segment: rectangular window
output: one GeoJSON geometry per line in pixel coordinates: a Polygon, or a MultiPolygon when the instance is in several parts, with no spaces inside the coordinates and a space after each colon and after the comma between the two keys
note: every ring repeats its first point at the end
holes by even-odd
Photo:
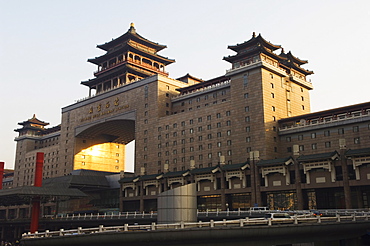
{"type": "Polygon", "coordinates": [[[243,77],[243,84],[245,88],[248,84],[248,74],[244,74],[243,77]]]}
{"type": "Polygon", "coordinates": [[[304,151],[304,145],[299,145],[299,151],[304,151]]]}
{"type": "Polygon", "coordinates": [[[250,116],[246,116],[245,118],[245,122],[250,122],[250,116]]]}
{"type": "Polygon", "coordinates": [[[331,142],[325,142],[325,146],[326,148],[330,148],[331,146],[331,142]]]}
{"type": "Polygon", "coordinates": [[[286,137],[286,142],[291,142],[291,137],[286,137]]]}
{"type": "Polygon", "coordinates": [[[247,94],[246,92],[244,95],[244,98],[248,98],[249,96],[248,92],[247,94]]]}
{"type": "Polygon", "coordinates": [[[303,135],[298,135],[298,140],[303,140],[303,135]]]}
{"type": "Polygon", "coordinates": [[[250,126],[247,126],[246,128],[246,132],[250,132],[250,126]]]}
{"type": "Polygon", "coordinates": [[[354,137],[354,144],[360,144],[360,137],[356,137],[355,139],[354,137]]]}
{"type": "Polygon", "coordinates": [[[249,106],[246,106],[245,108],[245,112],[249,112],[249,106]]]}
{"type": "Polygon", "coordinates": [[[324,132],[324,136],[330,136],[330,130],[328,130],[324,132]]]}
{"type": "Polygon", "coordinates": [[[339,135],[344,134],[344,128],[339,128],[338,130],[338,134],[341,134],[339,135]]]}
{"type": "Polygon", "coordinates": [[[311,133],[311,138],[313,138],[311,139],[316,138],[316,133],[311,133]]]}
{"type": "Polygon", "coordinates": [[[311,146],[312,150],[316,150],[317,148],[317,144],[315,143],[314,142],[311,146]]]}
{"type": "Polygon", "coordinates": [[[353,128],[353,132],[358,132],[359,130],[359,126],[354,126],[353,128]]]}

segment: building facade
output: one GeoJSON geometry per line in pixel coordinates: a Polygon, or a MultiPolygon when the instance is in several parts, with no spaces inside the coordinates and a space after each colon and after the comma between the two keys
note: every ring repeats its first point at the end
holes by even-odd
{"type": "Polygon", "coordinates": [[[36,149],[55,156],[44,168],[44,178],[68,175],[72,170],[83,169],[113,172],[125,171],[125,145],[135,139],[135,176],[121,178],[120,207],[122,211],[145,211],[156,210],[156,199],[160,192],[189,183],[197,183],[198,209],[238,209],[258,205],[273,208],[292,209],[368,207],[370,171],[368,167],[370,155],[370,102],[311,114],[309,91],[314,88],[307,78],[313,72],[301,67],[308,62],[295,57],[291,52],[285,53],[283,48],[253,34],[251,39],[241,44],[229,46],[236,54],[223,59],[231,64],[225,75],[205,81],[199,79],[188,74],[178,79],[169,78],[165,67],[175,61],[157,54],[167,46],[155,43],[139,35],[132,24],[125,34],[97,47],[106,51],[105,55],[88,60],[99,67],[93,78],[80,84],[89,87],[88,97],[62,109],[62,122],[55,131],[45,131],[45,123],[33,118],[21,124],[23,128],[18,129],[16,161],[14,179],[15,186],[27,185],[28,176],[32,176],[32,156],[36,149]],[[38,124],[37,129],[44,129],[36,137],[25,125],[38,124]],[[52,136],[55,140],[55,145],[49,145],[52,136]],[[52,170],[48,171],[48,164],[52,170]]]}

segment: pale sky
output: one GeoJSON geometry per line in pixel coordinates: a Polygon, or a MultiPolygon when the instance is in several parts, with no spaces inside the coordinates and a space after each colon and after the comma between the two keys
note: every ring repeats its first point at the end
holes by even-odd
{"type": "Polygon", "coordinates": [[[1,105],[0,128],[0,161],[4,161],[6,168],[14,168],[16,128],[20,127],[17,123],[27,120],[35,113],[37,118],[50,123],[50,127],[61,123],[61,109],[88,95],[88,88],[79,83],[92,78],[97,66],[87,62],[87,58],[93,58],[105,53],[95,47],[125,33],[133,21],[138,33],[149,40],[165,45],[169,47],[158,54],[177,60],[166,68],[172,78],[177,78],[188,73],[198,78],[209,79],[225,74],[226,69],[230,69],[230,64],[222,60],[224,56],[236,54],[226,46],[241,43],[250,39],[253,32],[260,33],[266,40],[283,47],[285,52],[291,51],[295,56],[308,61],[304,68],[314,71],[314,75],[309,76],[315,89],[311,91],[311,108],[313,112],[370,101],[370,77],[367,73],[370,69],[370,0],[311,0],[307,1],[291,0],[286,1],[214,0],[137,0],[133,1],[115,0],[54,0],[0,0],[0,101],[1,105]]]}

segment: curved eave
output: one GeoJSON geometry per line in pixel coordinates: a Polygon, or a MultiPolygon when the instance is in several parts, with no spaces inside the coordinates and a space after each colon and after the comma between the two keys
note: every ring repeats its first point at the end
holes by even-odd
{"type": "Polygon", "coordinates": [[[130,39],[137,41],[142,44],[149,46],[154,49],[158,51],[157,52],[167,47],[166,45],[161,45],[157,43],[151,41],[143,37],[137,33],[134,27],[131,27],[126,33],[115,39],[104,44],[98,45],[97,46],[97,47],[106,51],[118,45],[119,44],[124,42],[130,39]]]}
{"type": "Polygon", "coordinates": [[[279,61],[284,58],[272,52],[265,48],[265,47],[262,46],[258,49],[256,49],[249,53],[243,53],[237,54],[233,56],[224,57],[223,60],[225,60],[231,63],[237,61],[242,60],[246,57],[251,56],[255,54],[258,54],[263,53],[276,59],[279,61]]]}
{"type": "Polygon", "coordinates": [[[302,60],[297,57],[295,57],[290,51],[285,55],[287,55],[287,59],[291,59],[294,63],[296,63],[300,65],[306,64],[309,62],[306,60],[302,60]]]}
{"type": "Polygon", "coordinates": [[[228,49],[230,49],[236,52],[238,52],[246,47],[255,45],[259,42],[263,44],[263,46],[264,46],[272,50],[276,50],[282,48],[281,45],[275,45],[267,41],[263,38],[262,37],[260,33],[257,37],[253,37],[249,40],[243,43],[235,45],[228,46],[228,49]]]}
{"type": "Polygon", "coordinates": [[[102,62],[106,61],[115,56],[119,54],[120,54],[126,50],[130,51],[134,51],[139,54],[149,57],[166,65],[168,65],[175,62],[175,60],[164,57],[157,54],[149,53],[151,52],[146,52],[142,50],[132,46],[130,44],[126,44],[119,49],[111,53],[107,53],[99,57],[88,59],[88,62],[92,63],[96,65],[100,65],[102,62]]]}
{"type": "Polygon", "coordinates": [[[314,73],[313,71],[310,71],[298,66],[293,63],[288,63],[288,67],[289,67],[298,71],[304,74],[305,75],[310,75],[314,73]]]}
{"type": "Polygon", "coordinates": [[[117,74],[121,74],[124,72],[131,72],[137,74],[138,74],[143,77],[147,76],[151,76],[156,73],[148,70],[142,69],[140,69],[134,66],[127,64],[126,65],[126,66],[121,67],[116,70],[112,70],[112,71],[96,78],[86,81],[82,81],[80,84],[87,86],[92,87],[103,81],[104,81],[108,78],[113,76],[113,77],[117,74]]]}

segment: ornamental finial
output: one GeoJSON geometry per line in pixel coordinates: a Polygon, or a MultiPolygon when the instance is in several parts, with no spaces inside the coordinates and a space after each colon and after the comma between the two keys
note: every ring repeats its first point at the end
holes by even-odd
{"type": "Polygon", "coordinates": [[[255,32],[253,32],[252,36],[253,38],[256,37],[255,32]]]}
{"type": "Polygon", "coordinates": [[[132,22],[130,25],[130,27],[134,27],[134,23],[132,22]]]}

